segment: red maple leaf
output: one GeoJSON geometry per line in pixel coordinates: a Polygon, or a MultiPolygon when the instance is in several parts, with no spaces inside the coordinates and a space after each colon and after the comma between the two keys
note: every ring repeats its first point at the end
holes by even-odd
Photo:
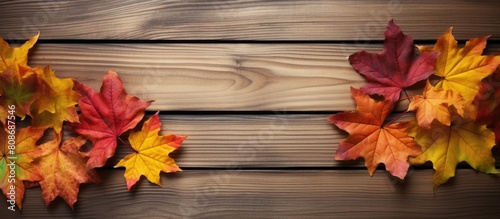
{"type": "Polygon", "coordinates": [[[138,97],[129,95],[123,90],[123,83],[119,78],[116,72],[109,71],[104,78],[100,93],[96,93],[89,87],[75,80],[75,90],[82,96],[79,100],[78,105],[81,111],[79,119],[80,123],[72,123],[70,128],[76,132],[89,138],[93,143],[92,149],[86,154],[89,158],[87,165],[90,168],[100,167],[104,166],[107,159],[113,156],[117,145],[117,137],[136,126],[138,122],[142,119],[145,113],[145,109],[150,105],[152,101],[141,101],[138,97]]]}
{"type": "Polygon", "coordinates": [[[500,67],[491,77],[485,78],[479,86],[479,90],[476,95],[473,103],[477,108],[477,115],[476,122],[483,124],[487,124],[490,129],[495,133],[495,141],[497,144],[500,143],[500,116],[496,116],[500,114],[500,67]]]}
{"type": "Polygon", "coordinates": [[[419,81],[426,79],[432,74],[438,52],[424,52],[414,61],[414,49],[413,38],[408,35],[404,35],[398,26],[391,20],[388,25],[385,35],[384,48],[382,52],[378,54],[370,53],[363,51],[359,51],[349,57],[350,63],[356,71],[363,75],[367,78],[368,83],[360,89],[369,94],[377,94],[382,95],[387,99],[394,101],[398,100],[403,89],[412,85],[419,81]]]}

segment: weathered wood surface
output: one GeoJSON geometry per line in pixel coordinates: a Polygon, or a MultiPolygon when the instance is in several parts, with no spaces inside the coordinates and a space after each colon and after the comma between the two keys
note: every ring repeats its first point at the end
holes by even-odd
{"type": "MultiPolygon", "coordinates": [[[[246,111],[262,110],[295,111],[338,111],[355,109],[355,105],[350,93],[350,86],[359,88],[366,83],[365,79],[350,66],[347,57],[359,50],[378,52],[382,51],[382,45],[324,44],[169,44],[155,43],[151,44],[40,44],[31,52],[30,65],[51,65],[59,77],[73,77],[95,89],[99,90],[104,74],[111,69],[117,71],[125,84],[125,89],[131,94],[136,95],[143,99],[151,99],[156,100],[148,110],[154,110],[229,111],[239,110],[246,111]]],[[[500,53],[500,45],[490,44],[486,52],[490,54],[500,53]]]]}
{"type": "MultiPolygon", "coordinates": [[[[179,149],[171,154],[181,168],[226,168],[236,166],[240,168],[315,168],[335,168],[364,167],[364,161],[360,159],[353,161],[334,161],[334,155],[337,150],[340,141],[349,135],[328,122],[325,118],[330,114],[306,114],[300,115],[283,112],[276,112],[271,115],[256,115],[248,114],[226,115],[221,114],[211,115],[204,114],[194,115],[164,114],[160,115],[162,126],[161,134],[172,134],[189,136],[179,149]]],[[[108,160],[106,167],[112,167],[117,164],[120,159],[133,152],[129,145],[124,145],[119,141],[115,156],[108,160]]],[[[500,168],[500,148],[495,147],[492,152],[496,158],[496,166],[500,168]]],[[[52,140],[52,135],[48,134],[38,143],[52,140]]],[[[418,168],[432,168],[431,163],[418,168]]],[[[469,168],[469,164],[461,163],[460,167],[469,168]]],[[[65,138],[71,137],[71,133],[65,132],[65,138]]],[[[121,138],[126,141],[127,136],[125,135],[121,138]]],[[[29,123],[22,123],[23,128],[29,123]]],[[[403,119],[411,119],[408,115],[403,119]]],[[[380,164],[381,169],[385,168],[380,164]]]]}
{"type": "MultiPolygon", "coordinates": [[[[181,167],[207,167],[224,168],[233,166],[265,168],[282,167],[360,167],[365,165],[362,159],[354,161],[335,161],[334,156],[340,141],[347,137],[347,133],[337,128],[326,120],[327,114],[291,115],[277,111],[274,115],[161,115],[163,133],[168,133],[189,136],[179,150],[173,153],[173,156],[181,167]]],[[[109,160],[108,166],[112,167],[133,150],[124,145],[118,147],[115,157],[109,160]]],[[[500,151],[497,147],[494,152],[497,158],[497,166],[500,166],[500,151]]],[[[470,167],[464,163],[463,167],[470,167]]],[[[429,164],[427,168],[433,168],[429,164]]]]}
{"type": "MultiPolygon", "coordinates": [[[[373,177],[369,177],[364,170],[236,170],[232,169],[218,170],[191,170],[162,176],[163,187],[156,186],[143,179],[131,191],[127,191],[122,170],[99,170],[104,182],[100,185],[83,185],[74,212],[59,198],[47,208],[42,201],[40,188],[28,189],[21,217],[30,218],[55,218],[59,217],[76,218],[261,218],[424,218],[496,218],[498,214],[498,203],[500,195],[500,180],[495,176],[479,174],[472,170],[458,170],[456,179],[438,189],[435,195],[432,190],[432,170],[421,170],[410,172],[404,184],[391,179],[387,174],[377,172],[373,177]]],[[[3,218],[21,218],[18,212],[13,213],[6,210],[7,202],[0,202],[0,213],[3,218]]]]}
{"type": "MultiPolygon", "coordinates": [[[[409,34],[424,43],[431,43],[450,26],[454,26],[454,34],[461,40],[484,35],[492,35],[489,53],[500,53],[499,1],[405,0],[378,1],[370,0],[342,1],[338,0],[284,1],[243,0],[233,1],[49,1],[0,1],[0,36],[20,43],[40,30],[41,42],[31,51],[30,65],[51,64],[59,77],[74,77],[98,90],[104,73],[111,69],[119,72],[128,92],[144,99],[155,99],[148,116],[158,109],[162,111],[163,132],[189,136],[180,149],[172,154],[184,172],[172,174],[162,174],[164,188],[150,184],[144,178],[130,193],[126,188],[122,169],[110,169],[111,165],[131,151],[121,146],[107,167],[98,170],[103,178],[102,185],[83,185],[74,212],[59,198],[48,208],[44,206],[38,187],[27,192],[22,215],[8,211],[6,202],[0,202],[0,218],[142,218],[328,218],[365,217],[398,218],[419,217],[496,218],[500,194],[498,177],[475,172],[466,165],[461,165],[455,178],[438,189],[435,195],[432,190],[432,170],[430,165],[410,170],[406,183],[399,183],[380,169],[370,178],[361,161],[339,162],[332,159],[339,141],[348,136],[325,120],[329,112],[355,109],[349,93],[349,86],[360,87],[366,82],[348,65],[347,56],[358,50],[380,51],[386,23],[391,17],[409,34]]],[[[498,147],[494,152],[500,158],[498,147]]]]}
{"type": "Polygon", "coordinates": [[[39,31],[43,33],[43,39],[113,39],[222,40],[351,40],[363,42],[384,39],[378,32],[384,30],[389,19],[394,18],[403,29],[418,39],[434,39],[451,26],[455,27],[455,35],[461,39],[477,36],[492,34],[494,39],[500,39],[500,21],[498,11],[500,2],[496,0],[471,1],[461,0],[445,0],[441,1],[431,0],[392,0],[384,1],[362,0],[342,1],[344,0],[280,1],[252,0],[224,1],[160,1],[124,0],[102,1],[89,0],[83,1],[49,1],[21,0],[21,1],[0,1],[0,35],[10,39],[25,39],[39,31]]]}

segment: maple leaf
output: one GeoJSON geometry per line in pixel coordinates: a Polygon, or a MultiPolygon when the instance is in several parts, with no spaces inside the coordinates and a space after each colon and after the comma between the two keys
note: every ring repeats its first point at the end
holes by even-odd
{"type": "Polygon", "coordinates": [[[492,78],[488,77],[488,80],[484,79],[480,86],[479,90],[474,100],[474,104],[477,108],[477,113],[476,122],[482,124],[486,124],[495,134],[495,141],[497,144],[500,143],[500,116],[496,116],[500,114],[500,68],[498,68],[492,78]]]}
{"type": "Polygon", "coordinates": [[[422,154],[417,157],[408,159],[411,164],[422,164],[427,161],[431,161],[435,170],[434,177],[434,191],[442,184],[455,175],[456,165],[464,160],[475,169],[487,173],[499,173],[495,168],[495,160],[492,155],[491,150],[495,144],[494,137],[494,133],[483,125],[476,124],[470,119],[465,119],[458,117],[458,119],[454,120],[450,126],[444,125],[438,122],[433,122],[430,129],[426,130],[414,124],[408,129],[408,135],[412,136],[422,146],[422,154]]]}
{"type": "Polygon", "coordinates": [[[417,95],[413,97],[411,103],[409,104],[408,111],[412,111],[416,110],[416,116],[419,126],[425,129],[429,129],[431,127],[431,123],[436,120],[445,125],[449,126],[451,123],[451,114],[453,109],[456,110],[459,115],[464,116],[467,107],[461,95],[450,90],[445,91],[441,89],[435,89],[428,80],[424,89],[424,95],[417,95]],[[453,106],[454,108],[450,110],[450,106],[453,106]]]}
{"type": "Polygon", "coordinates": [[[20,47],[18,48],[11,48],[8,43],[1,38],[0,39],[0,54],[1,58],[0,63],[0,71],[4,71],[7,67],[7,66],[12,64],[14,63],[18,65],[27,67],[28,56],[28,52],[34,45],[38,39],[39,38],[39,34],[36,35],[32,37],[20,47]]]}
{"type": "Polygon", "coordinates": [[[172,172],[181,171],[173,159],[168,156],[168,155],[179,147],[186,137],[174,135],[159,135],[161,125],[158,114],[158,112],[144,123],[141,131],[129,133],[129,141],[132,147],[136,152],[128,155],[120,161],[115,167],[126,167],[125,175],[128,191],[139,179],[143,175],[151,182],[161,186],[160,177],[159,178],[160,171],[167,172],[165,173],[172,172]]]}
{"type": "Polygon", "coordinates": [[[14,130],[14,132],[8,133],[4,128],[0,129],[0,178],[1,176],[0,187],[9,201],[13,196],[16,204],[21,210],[25,191],[25,187],[22,181],[40,181],[42,178],[33,164],[31,164],[35,155],[36,146],[36,142],[40,139],[45,130],[28,127],[15,132],[15,128],[10,130],[14,130]],[[11,192],[10,186],[15,186],[14,192],[11,192]],[[9,136],[15,136],[15,139],[11,137],[9,136]],[[9,139],[12,144],[9,144],[9,139]],[[11,146],[14,145],[15,149],[11,146]]]}
{"type": "Polygon", "coordinates": [[[378,54],[370,53],[363,51],[359,51],[349,57],[349,61],[355,70],[366,77],[369,83],[360,89],[370,94],[378,94],[382,95],[387,99],[394,101],[398,100],[403,89],[429,77],[433,72],[436,58],[438,54],[435,52],[422,53],[417,59],[413,61],[414,57],[414,51],[413,38],[408,35],[404,35],[398,26],[391,20],[388,25],[385,35],[384,48],[382,52],[378,54]]]}
{"type": "Polygon", "coordinates": [[[42,190],[42,196],[47,206],[58,196],[62,197],[67,204],[72,208],[77,199],[80,184],[85,183],[99,183],[100,179],[94,169],[87,168],[86,163],[86,159],[79,150],[82,145],[87,141],[83,136],[80,136],[66,140],[59,148],[62,133],[58,133],[54,132],[53,140],[39,146],[37,150],[37,156],[33,162],[38,168],[43,178],[39,183],[42,190]]]}
{"type": "Polygon", "coordinates": [[[87,164],[89,168],[103,167],[107,159],[113,156],[117,145],[117,137],[136,126],[143,117],[145,113],[145,109],[150,105],[152,101],[143,101],[136,97],[127,94],[123,88],[123,83],[119,78],[116,72],[109,71],[104,78],[100,93],[96,93],[89,87],[74,80],[76,91],[82,96],[77,103],[81,111],[79,118],[80,123],[72,123],[70,128],[76,132],[89,138],[93,143],[93,147],[86,155],[90,157],[87,164]]]}
{"type": "Polygon", "coordinates": [[[391,112],[394,106],[392,100],[375,101],[360,90],[355,89],[351,87],[351,92],[357,105],[357,110],[353,112],[345,112],[336,114],[328,117],[329,121],[349,133],[348,137],[340,142],[339,147],[335,156],[335,160],[352,160],[362,156],[365,160],[365,165],[372,176],[379,163],[384,163],[388,171],[394,176],[404,179],[409,167],[408,156],[416,156],[420,154],[420,146],[410,137],[405,132],[409,125],[409,122],[401,122],[390,124],[383,124],[384,121],[391,112]]]}
{"type": "Polygon", "coordinates": [[[68,121],[73,123],[79,121],[75,106],[78,102],[80,95],[73,90],[74,83],[72,79],[67,78],[65,79],[61,79],[56,77],[50,66],[46,66],[43,70],[41,68],[37,72],[47,86],[45,86],[46,92],[37,99],[33,104],[31,109],[33,116],[32,124],[34,127],[47,128],[53,127],[55,131],[59,133],[61,131],[63,122],[68,121]]]}
{"type": "Polygon", "coordinates": [[[486,45],[488,37],[474,38],[470,39],[463,48],[458,48],[457,42],[452,34],[452,27],[446,33],[440,36],[433,48],[426,46],[420,46],[418,47],[421,52],[436,51],[440,52],[435,65],[435,75],[443,78],[434,87],[446,90],[452,90],[460,93],[466,102],[471,103],[479,89],[479,84],[482,79],[492,74],[500,63],[500,57],[492,56],[485,56],[481,55],[486,45]]]}
{"type": "Polygon", "coordinates": [[[36,74],[32,72],[23,76],[20,75],[20,69],[18,65],[9,65],[0,75],[0,88],[1,92],[0,101],[0,119],[3,123],[8,116],[8,112],[7,107],[14,104],[15,108],[14,115],[21,117],[21,119],[24,119],[26,115],[30,115],[30,108],[32,104],[36,99],[38,97],[40,88],[39,86],[38,79],[36,74]]]}
{"type": "Polygon", "coordinates": [[[485,81],[479,85],[479,89],[477,94],[474,100],[474,104],[477,108],[477,114],[476,121],[482,123],[487,124],[492,123],[496,119],[496,115],[500,113],[500,107],[497,106],[500,104],[500,84],[494,85],[491,83],[485,81]]]}

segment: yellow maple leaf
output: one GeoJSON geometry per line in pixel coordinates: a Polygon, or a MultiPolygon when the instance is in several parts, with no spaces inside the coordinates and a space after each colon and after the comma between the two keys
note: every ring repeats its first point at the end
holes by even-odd
{"type": "Polygon", "coordinates": [[[408,111],[412,111],[416,110],[416,116],[419,126],[425,129],[429,129],[431,127],[431,123],[436,120],[445,125],[449,126],[451,123],[451,112],[450,106],[453,106],[457,113],[463,117],[465,113],[466,105],[461,95],[457,93],[452,90],[448,90],[436,89],[427,81],[424,91],[423,95],[417,95],[413,97],[411,103],[409,104],[408,111]]]}
{"type": "Polygon", "coordinates": [[[136,152],[128,155],[119,161],[115,168],[120,167],[125,167],[126,169],[124,176],[129,190],[140,178],[143,175],[151,182],[161,186],[160,178],[159,175],[160,171],[167,172],[172,172],[181,171],[173,159],[168,156],[168,154],[177,149],[186,137],[173,135],[159,135],[161,124],[157,113],[145,122],[140,132],[132,132],[129,136],[129,140],[132,147],[136,152]]]}
{"type": "Polygon", "coordinates": [[[413,120],[412,125],[408,130],[408,135],[413,137],[422,146],[422,154],[417,157],[408,159],[411,164],[423,164],[427,161],[431,161],[435,170],[434,177],[434,191],[442,184],[455,175],[456,165],[462,161],[466,162],[475,169],[487,173],[499,173],[495,168],[495,160],[492,154],[491,150],[495,143],[495,134],[484,125],[475,124],[471,119],[463,119],[459,117],[452,122],[451,126],[447,126],[435,121],[432,124],[430,130],[421,129],[413,120]]]}
{"type": "Polygon", "coordinates": [[[22,66],[27,67],[28,56],[28,52],[34,45],[38,39],[39,37],[39,32],[38,34],[32,37],[26,42],[21,46],[17,48],[11,48],[8,43],[1,38],[0,39],[0,54],[1,58],[0,63],[0,71],[4,71],[9,64],[16,63],[22,66]]]}
{"type": "Polygon", "coordinates": [[[500,57],[492,56],[485,56],[481,55],[485,47],[488,36],[484,37],[470,39],[463,48],[458,48],[457,42],[452,34],[452,27],[446,33],[439,37],[434,47],[420,46],[418,47],[421,52],[438,51],[440,52],[435,65],[435,75],[443,78],[434,87],[446,90],[453,90],[460,93],[466,102],[472,102],[479,89],[479,84],[482,79],[492,74],[500,63],[500,57]]]}
{"type": "Polygon", "coordinates": [[[42,79],[44,84],[46,85],[44,95],[41,95],[32,105],[31,110],[33,117],[32,124],[34,127],[45,128],[53,127],[58,134],[62,128],[63,121],[75,122],[79,121],[77,112],[75,106],[78,102],[79,96],[77,92],[73,90],[74,85],[73,80],[69,78],[61,79],[56,77],[50,66],[47,66],[43,69],[37,67],[37,75],[42,79]]]}

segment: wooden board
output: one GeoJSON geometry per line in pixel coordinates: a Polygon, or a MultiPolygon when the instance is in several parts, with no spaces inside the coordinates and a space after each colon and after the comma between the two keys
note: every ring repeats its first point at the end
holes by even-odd
{"type": "MultiPolygon", "coordinates": [[[[74,212],[59,198],[47,208],[41,199],[40,188],[29,189],[25,198],[23,213],[7,211],[7,202],[0,202],[0,218],[331,218],[365,218],[369,217],[392,218],[495,218],[500,197],[500,178],[478,173],[465,164],[460,164],[455,178],[433,193],[432,176],[434,172],[429,164],[410,170],[404,184],[388,176],[381,166],[371,178],[361,161],[339,162],[332,159],[339,142],[348,135],[327,122],[325,117],[332,113],[356,108],[349,94],[349,86],[360,87],[366,82],[347,63],[347,56],[359,50],[381,51],[384,29],[392,17],[405,33],[413,35],[418,43],[431,43],[451,26],[460,42],[472,37],[491,35],[488,54],[500,53],[499,0],[487,0],[479,2],[461,0],[392,0],[388,1],[362,0],[343,1],[339,0],[281,1],[248,0],[226,1],[160,1],[119,0],[49,1],[0,1],[0,36],[18,44],[40,31],[40,41],[30,54],[30,65],[52,65],[58,76],[75,78],[97,90],[105,73],[111,69],[119,72],[127,91],[144,99],[155,99],[148,116],[160,109],[164,132],[189,136],[180,149],[172,155],[185,172],[161,175],[165,187],[158,187],[142,179],[132,191],[127,191],[123,177],[124,170],[110,167],[132,150],[121,145],[107,166],[98,170],[103,179],[102,185],[83,185],[74,212]]],[[[500,149],[493,150],[499,167],[500,149]]]]}
{"type": "Polygon", "coordinates": [[[373,40],[381,40],[388,21],[392,18],[408,33],[413,35],[416,39],[433,40],[453,25],[456,36],[461,39],[491,34],[496,39],[500,39],[500,21],[498,11],[500,2],[496,0],[486,0],[479,2],[462,0],[458,1],[450,0],[437,1],[433,0],[396,0],[384,1],[362,0],[342,1],[344,0],[280,1],[252,0],[224,1],[160,1],[123,0],[103,1],[90,0],[82,1],[23,1],[1,1],[0,6],[0,35],[9,39],[25,39],[40,31],[43,39],[135,39],[148,40],[153,39],[174,40],[346,40],[364,43],[373,40]]]}
{"type": "MultiPolygon", "coordinates": [[[[498,214],[497,207],[500,200],[500,180],[494,176],[476,173],[472,170],[458,170],[456,179],[439,188],[434,195],[432,187],[432,170],[422,170],[411,172],[404,184],[400,183],[380,172],[371,177],[363,170],[291,170],[249,171],[229,169],[225,170],[190,170],[174,174],[162,175],[163,187],[159,187],[142,179],[131,191],[127,191],[122,170],[118,171],[99,170],[104,182],[100,185],[83,185],[74,212],[59,198],[47,208],[42,201],[40,188],[28,189],[22,217],[31,218],[61,217],[82,218],[236,218],[280,218],[367,218],[371,217],[384,218],[495,218],[498,214]]],[[[3,218],[20,218],[19,213],[7,211],[7,202],[0,202],[0,213],[3,218]]]]}
{"type": "MultiPolygon", "coordinates": [[[[382,51],[382,45],[324,44],[172,44],[155,43],[151,44],[38,44],[31,53],[30,65],[51,65],[59,77],[73,77],[97,90],[102,82],[102,78],[108,70],[112,69],[119,73],[125,84],[125,89],[131,94],[136,95],[143,99],[151,99],[156,100],[148,110],[233,111],[332,111],[355,110],[355,105],[350,93],[350,86],[358,88],[366,84],[365,79],[350,66],[347,57],[359,50],[375,52],[382,51]]],[[[500,53],[500,45],[491,44],[485,53],[491,54],[500,53]]],[[[404,104],[399,110],[405,110],[404,104]]]]}
{"type": "MultiPolygon", "coordinates": [[[[347,137],[347,133],[337,128],[326,120],[327,114],[308,114],[300,115],[283,112],[276,112],[271,115],[247,115],[243,114],[231,115],[208,115],[204,114],[194,115],[165,114],[161,115],[162,129],[161,133],[189,136],[178,150],[171,155],[182,168],[226,168],[235,166],[239,168],[315,168],[364,168],[364,161],[360,159],[353,161],[335,161],[334,156],[340,141],[347,137]]],[[[120,159],[133,152],[129,146],[121,144],[120,140],[114,157],[109,160],[106,166],[111,167],[117,164],[120,159]]],[[[500,148],[495,148],[493,151],[497,161],[496,165],[500,168],[500,148]]],[[[52,135],[46,135],[42,142],[51,140],[52,135]]],[[[463,163],[458,166],[469,168],[468,164],[463,163]]],[[[425,168],[432,168],[431,164],[423,166],[425,168]]],[[[380,165],[380,169],[384,169],[384,165],[380,165]]]]}

